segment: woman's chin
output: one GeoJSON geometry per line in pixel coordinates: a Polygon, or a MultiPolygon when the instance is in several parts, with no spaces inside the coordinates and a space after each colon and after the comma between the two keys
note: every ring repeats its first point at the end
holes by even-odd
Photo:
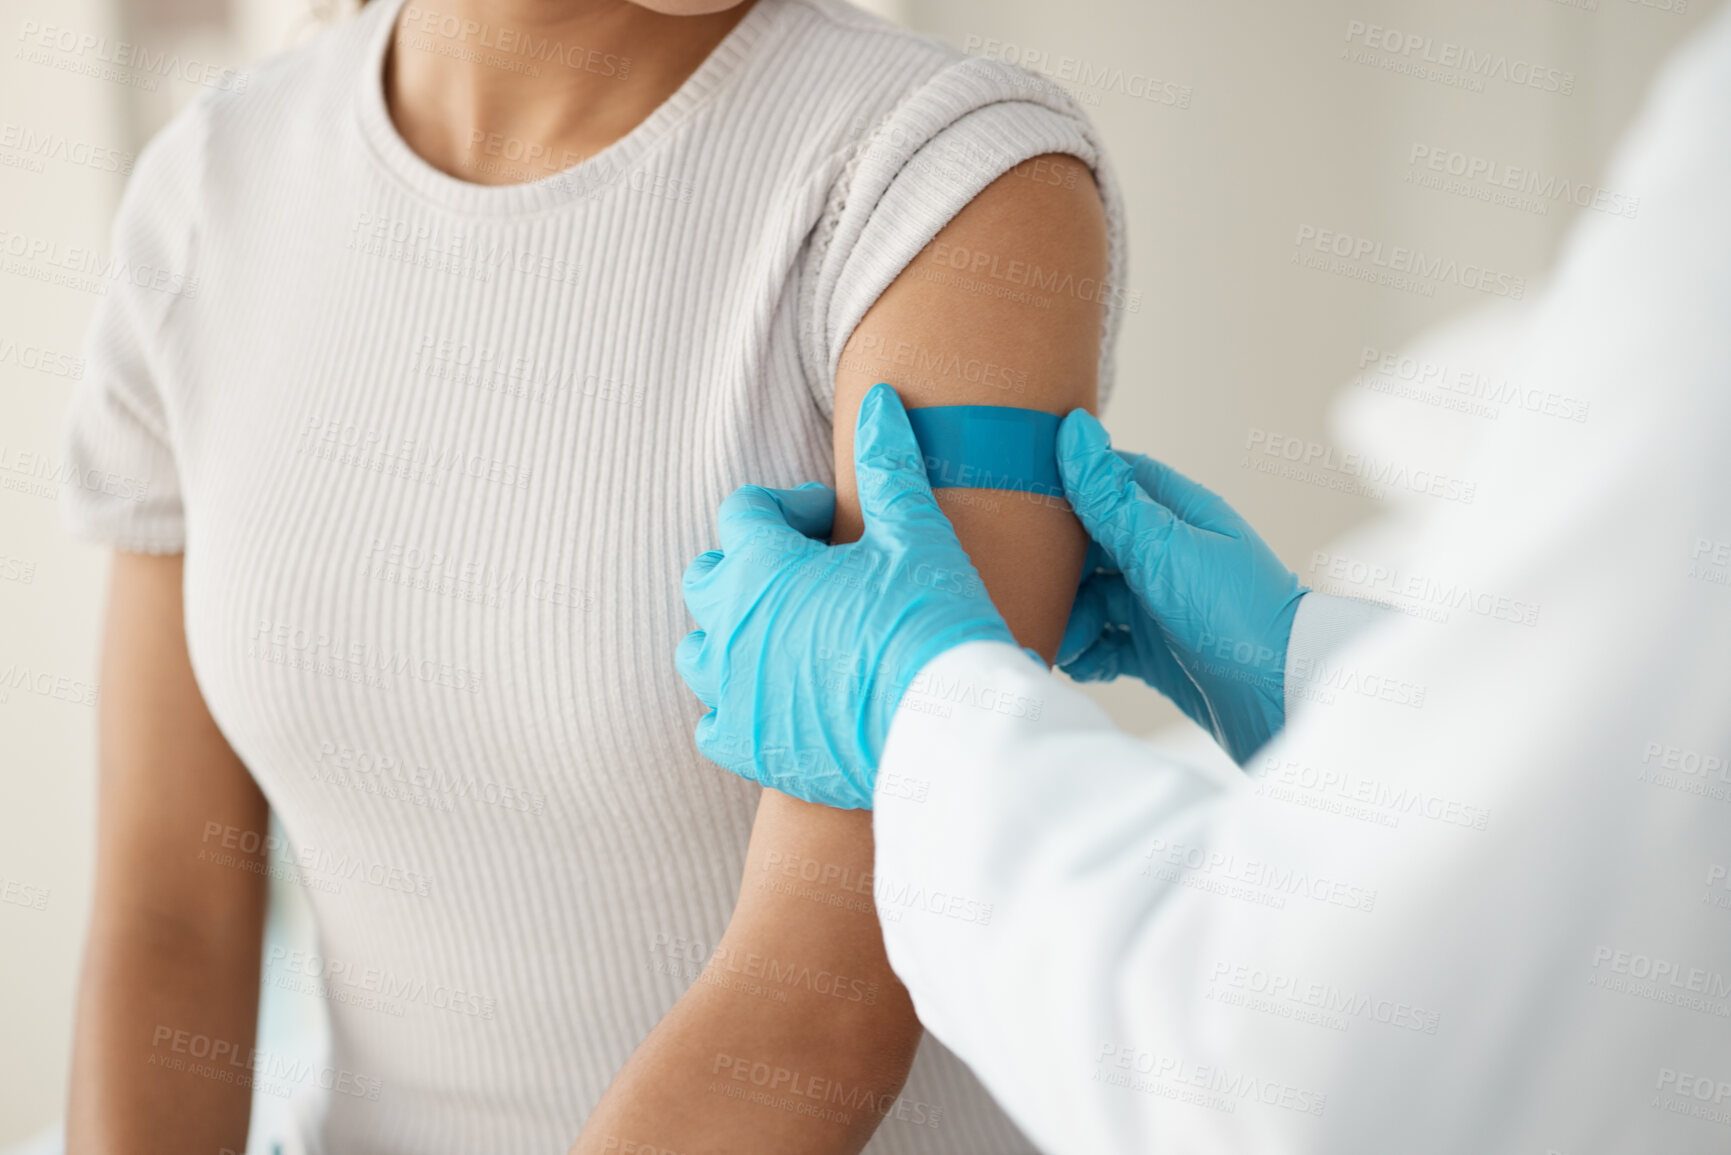
{"type": "Polygon", "coordinates": [[[638,6],[660,14],[672,16],[698,16],[715,14],[738,7],[746,0],[632,0],[638,6]]]}

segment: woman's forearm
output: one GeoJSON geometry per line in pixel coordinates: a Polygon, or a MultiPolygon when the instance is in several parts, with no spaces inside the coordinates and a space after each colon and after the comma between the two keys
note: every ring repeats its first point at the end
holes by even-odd
{"type": "Polygon", "coordinates": [[[922,1033],[910,1001],[885,960],[872,896],[870,814],[818,807],[766,790],[758,812],[735,916],[699,978],[645,1041],[609,1089],[573,1149],[575,1155],[643,1149],[690,1155],[710,1151],[824,1154],[858,1152],[882,1120],[893,1113],[922,1033]]]}
{"type": "Polygon", "coordinates": [[[101,920],[92,925],[80,987],[67,1134],[68,1155],[201,1151],[244,1151],[249,1122],[259,957],[256,939],[249,951],[202,940],[194,929],[150,913],[101,920]],[[211,981],[225,972],[247,976],[244,983],[211,981]]]}
{"type": "Polygon", "coordinates": [[[67,1131],[68,1155],[243,1151],[247,1137],[266,887],[261,847],[269,812],[262,795],[209,716],[187,657],[181,609],[181,558],[120,554],[114,560],[103,652],[96,886],[78,997],[67,1131]]]}

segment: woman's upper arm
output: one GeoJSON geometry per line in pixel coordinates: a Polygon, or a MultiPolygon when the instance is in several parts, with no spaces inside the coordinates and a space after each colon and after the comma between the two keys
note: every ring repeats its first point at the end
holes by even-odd
{"type": "MultiPolygon", "coordinates": [[[[858,405],[872,385],[885,381],[895,387],[908,408],[964,404],[1011,406],[1063,414],[1075,408],[1095,408],[1104,317],[1098,294],[1085,289],[1106,282],[1108,258],[1105,212],[1087,166],[1068,156],[1045,156],[1026,162],[996,180],[956,216],[882,294],[857,326],[842,353],[836,379],[834,430],[838,494],[834,540],[854,540],[862,530],[853,474],[853,434],[858,405]]],[[[1086,549],[1086,535],[1062,502],[1009,491],[942,489],[936,493],[996,604],[1019,641],[1052,658],[1062,634],[1086,549]]]]}
{"type": "MultiPolygon", "coordinates": [[[[958,214],[884,292],[856,329],[842,355],[836,385],[837,540],[854,540],[862,530],[851,456],[855,415],[865,393],[880,380],[894,385],[909,408],[948,404],[1010,405],[1059,413],[1095,406],[1103,307],[1083,295],[1000,297],[952,279],[974,277],[990,284],[989,273],[955,270],[957,252],[989,254],[1002,268],[1017,260],[1058,272],[1057,283],[1104,282],[1108,257],[1104,211],[1086,167],[1070,157],[1045,157],[999,178],[958,214]],[[1029,172],[1050,172],[1053,165],[1074,165],[1086,179],[1049,184],[1029,179],[1029,172]]],[[[1086,550],[1087,536],[1063,502],[1009,491],[944,489],[937,494],[996,604],[1019,640],[1051,658],[1062,636],[1086,550]]],[[[869,813],[839,812],[766,790],[760,805],[736,926],[775,925],[797,916],[805,934],[827,936],[834,952],[850,957],[857,972],[891,981],[875,916],[854,914],[845,902],[816,909],[758,886],[771,863],[816,858],[848,878],[871,877],[872,845],[869,813]],[[827,931],[812,925],[827,918],[827,931]]],[[[880,1001],[884,1051],[897,1053],[897,1020],[917,1038],[918,1028],[898,983],[895,997],[880,1001]]]]}
{"type": "Polygon", "coordinates": [[[232,933],[250,941],[262,908],[264,886],[256,843],[265,833],[269,809],[253,778],[227,744],[208,711],[192,670],[183,629],[182,556],[115,552],[103,644],[99,725],[100,765],[98,910],[112,900],[139,916],[149,916],[201,935],[232,933]],[[233,870],[210,865],[216,858],[234,862],[233,870]]]}

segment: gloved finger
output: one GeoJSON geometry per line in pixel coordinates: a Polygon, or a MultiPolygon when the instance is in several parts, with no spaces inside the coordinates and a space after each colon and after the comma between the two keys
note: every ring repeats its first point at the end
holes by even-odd
{"type": "Polygon", "coordinates": [[[1115,564],[1100,544],[1090,538],[1079,581],[1079,586],[1084,583],[1091,577],[1101,573],[1117,573],[1115,564]]]}
{"type": "Polygon", "coordinates": [[[1137,481],[1131,465],[1111,450],[1109,438],[1097,419],[1080,408],[1067,416],[1059,428],[1058,459],[1067,497],[1085,528],[1137,591],[1148,589],[1155,575],[1157,559],[1179,523],[1172,512],[1147,495],[1137,481]]]}
{"type": "Polygon", "coordinates": [[[1077,592],[1056,656],[1056,664],[1061,668],[1065,668],[1099,640],[1109,625],[1106,610],[1106,599],[1102,586],[1106,581],[1115,580],[1122,585],[1122,577],[1089,574],[1085,576],[1077,592]]]}
{"type": "Polygon", "coordinates": [[[1107,628],[1093,644],[1059,666],[1075,682],[1106,682],[1125,676],[1134,676],[1166,697],[1194,722],[1213,733],[1215,726],[1208,703],[1192,677],[1177,660],[1163,638],[1145,633],[1139,637],[1131,630],[1107,628]]]}
{"type": "Polygon", "coordinates": [[[866,530],[904,537],[909,531],[928,531],[939,526],[953,538],[950,523],[937,504],[926,474],[923,457],[899,396],[888,384],[877,384],[867,394],[861,403],[854,441],[856,483],[866,530]]]}
{"type": "Polygon", "coordinates": [[[725,555],[721,550],[708,550],[698,555],[688,566],[684,572],[681,583],[688,607],[695,613],[696,607],[691,604],[691,592],[703,583],[714,571],[725,555]]]}
{"type": "Polygon", "coordinates": [[[675,659],[676,670],[700,702],[713,711],[719,699],[719,673],[705,651],[706,633],[702,630],[696,630],[685,636],[676,648],[675,659]]]}
{"type": "Polygon", "coordinates": [[[748,750],[730,739],[722,728],[717,710],[712,708],[696,724],[694,732],[695,745],[701,755],[719,767],[751,781],[758,781],[748,750]]]}
{"type": "Polygon", "coordinates": [[[1092,644],[1069,660],[1057,663],[1065,674],[1075,682],[1095,682],[1116,680],[1126,669],[1135,670],[1133,645],[1126,631],[1108,630],[1098,636],[1092,644]]]}
{"type": "MultiPolygon", "coordinates": [[[[1186,565],[1169,563],[1150,567],[1150,573],[1114,581],[1102,579],[1105,615],[1111,625],[1156,635],[1161,648],[1192,649],[1214,631],[1210,615],[1226,595],[1214,580],[1186,577],[1186,565]]],[[[1198,530],[1179,524],[1163,549],[1169,554],[1182,555],[1198,530]]]]}
{"type": "Polygon", "coordinates": [[[1143,680],[1171,696],[1173,684],[1191,680],[1176,660],[1171,644],[1172,637],[1197,637],[1197,627],[1191,620],[1190,608],[1178,598],[1161,596],[1157,602],[1161,614],[1157,617],[1134,588],[1120,575],[1098,575],[1092,584],[1092,592],[1102,623],[1102,631],[1129,634],[1138,658],[1135,670],[1143,680]]]}
{"type": "MultiPolygon", "coordinates": [[[[749,546],[757,557],[805,553],[811,540],[793,524],[783,499],[789,499],[798,509],[797,520],[809,525],[825,499],[814,490],[774,490],[754,485],[741,486],[723,502],[716,517],[722,549],[727,553],[744,552],[749,546]]],[[[830,497],[830,510],[833,517],[833,501],[830,497]]]]}
{"type": "MultiPolygon", "coordinates": [[[[681,580],[682,595],[689,613],[701,628],[715,624],[713,616],[718,604],[717,592],[726,589],[725,583],[717,581],[727,571],[725,567],[726,557],[720,550],[711,550],[697,556],[688,566],[681,580]]],[[[747,557],[749,553],[735,556],[747,557]]]]}
{"type": "Polygon", "coordinates": [[[1194,677],[1178,659],[1174,650],[1160,631],[1144,628],[1133,627],[1127,633],[1133,640],[1136,659],[1135,673],[1146,683],[1171,701],[1189,718],[1205,729],[1213,729],[1210,708],[1194,677]]]}
{"type": "Polygon", "coordinates": [[[833,488],[820,482],[806,482],[792,489],[766,489],[780,504],[788,524],[806,537],[827,544],[833,530],[835,503],[835,492],[833,488]]]}
{"type": "Polygon", "coordinates": [[[1118,455],[1130,464],[1137,482],[1151,498],[1169,509],[1182,520],[1199,528],[1233,537],[1239,537],[1249,526],[1223,498],[1164,463],[1150,456],[1120,451],[1118,455]]]}

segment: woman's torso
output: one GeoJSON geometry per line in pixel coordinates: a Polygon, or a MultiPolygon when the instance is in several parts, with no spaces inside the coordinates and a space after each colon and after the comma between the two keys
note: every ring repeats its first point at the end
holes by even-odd
{"type": "MultiPolygon", "coordinates": [[[[328,1005],[337,1078],[311,1141],[334,1151],[563,1151],[619,1067],[686,987],[725,927],[738,888],[757,790],[703,762],[690,739],[700,709],[673,672],[672,649],[689,627],[678,589],[682,568],[713,540],[713,509],[739,483],[790,484],[831,475],[830,431],[798,352],[795,268],[844,156],[813,126],[857,117],[859,108],[796,108],[802,82],[769,65],[777,41],[822,18],[802,5],[763,0],[675,100],[618,145],[550,183],[484,190],[420,168],[385,122],[373,72],[390,3],[272,70],[210,115],[194,266],[198,280],[164,353],[187,522],[187,624],[194,666],[214,715],[265,791],[291,842],[272,861],[300,878],[317,916],[319,954],[268,957],[266,982],[328,1005]],[[747,85],[787,90],[746,101],[747,85]]],[[[882,1125],[882,1150],[951,1152],[1025,1149],[959,1063],[928,1043],[899,1110],[882,1125]]]]}

